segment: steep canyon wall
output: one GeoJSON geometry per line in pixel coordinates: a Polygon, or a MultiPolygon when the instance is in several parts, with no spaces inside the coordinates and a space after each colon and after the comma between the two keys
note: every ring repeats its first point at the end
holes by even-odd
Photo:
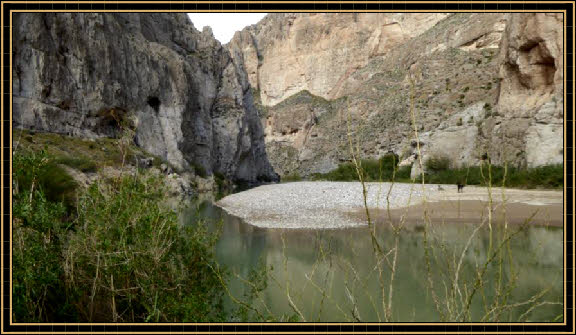
{"type": "Polygon", "coordinates": [[[277,176],[269,164],[264,144],[264,134],[251,92],[246,83],[242,81],[243,71],[214,37],[209,29],[200,32],[195,29],[185,14],[163,13],[124,14],[120,13],[16,13],[13,22],[13,118],[15,127],[24,128],[90,138],[106,136],[118,136],[123,126],[135,129],[135,142],[150,153],[166,160],[182,171],[200,167],[209,174],[217,172],[237,181],[254,182],[275,180],[277,176]]]}
{"type": "Polygon", "coordinates": [[[325,172],[350,159],[349,134],[359,143],[363,157],[376,157],[390,151],[398,153],[407,165],[414,161],[416,141],[412,124],[415,120],[424,159],[434,156],[447,156],[455,165],[478,164],[487,153],[495,164],[509,163],[519,167],[561,163],[563,158],[563,79],[562,18],[560,14],[500,13],[485,14],[477,13],[442,14],[438,13],[342,13],[313,14],[270,14],[257,24],[238,32],[228,46],[232,56],[241,67],[256,96],[266,134],[266,145],[272,164],[280,174],[325,172]],[[410,113],[411,98],[414,105],[414,119],[410,113]]]}

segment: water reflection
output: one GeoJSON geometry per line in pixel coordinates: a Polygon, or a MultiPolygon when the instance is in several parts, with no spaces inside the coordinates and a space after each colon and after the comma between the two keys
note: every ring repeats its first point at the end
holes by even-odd
{"type": "MultiPolygon", "coordinates": [[[[203,202],[197,207],[190,207],[183,215],[185,222],[194,222],[197,217],[207,218],[208,229],[216,229],[215,221],[222,220],[222,232],[215,251],[218,260],[241,277],[247,278],[251,269],[256,269],[261,262],[272,268],[267,288],[262,295],[264,303],[277,315],[294,315],[297,311],[289,305],[287,291],[298,310],[309,321],[384,321],[389,291],[392,257],[382,258],[379,268],[375,258],[369,230],[364,228],[336,230],[296,230],[262,229],[246,224],[236,217],[230,216],[208,202],[203,202]]],[[[490,241],[488,230],[480,230],[470,242],[466,252],[462,253],[476,226],[461,224],[438,224],[427,230],[412,228],[398,234],[398,254],[396,271],[394,275],[391,321],[441,321],[441,313],[447,313],[447,309],[464,309],[466,297],[454,300],[445,299],[451,296],[450,284],[456,268],[460,265],[459,282],[461,291],[472,288],[477,282],[477,275],[489,253],[500,245],[494,240],[490,241]],[[426,257],[426,244],[430,252],[426,257]]],[[[470,319],[478,321],[493,308],[482,301],[492,301],[498,293],[497,287],[507,288],[507,283],[513,283],[506,305],[523,302],[538,294],[538,300],[548,302],[530,310],[531,304],[522,305],[510,312],[504,308],[498,320],[516,322],[520,316],[523,321],[561,321],[562,305],[554,304],[563,300],[562,275],[563,255],[562,251],[563,233],[561,228],[530,227],[517,233],[508,247],[512,256],[502,259],[502,263],[512,262],[512,267],[503,267],[502,275],[498,275],[498,261],[488,265],[477,296],[470,305],[470,319]]],[[[380,227],[376,234],[383,250],[392,250],[395,244],[394,233],[385,227],[380,227]]],[[[229,287],[235,296],[242,297],[245,287],[240,280],[233,280],[229,287]]],[[[256,307],[262,303],[254,300],[256,307]]],[[[500,295],[509,291],[501,290],[500,295]]]]}

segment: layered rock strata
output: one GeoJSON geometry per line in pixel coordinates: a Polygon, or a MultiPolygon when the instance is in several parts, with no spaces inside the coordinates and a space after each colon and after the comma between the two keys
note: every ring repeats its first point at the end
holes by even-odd
{"type": "Polygon", "coordinates": [[[362,157],[377,157],[388,152],[396,153],[413,167],[413,175],[419,174],[416,157],[419,153],[424,161],[433,156],[447,156],[454,166],[475,165],[488,155],[494,164],[508,163],[520,167],[562,163],[563,80],[562,17],[556,14],[526,13],[391,14],[387,13],[343,14],[321,14],[270,14],[260,22],[237,33],[228,46],[254,90],[265,130],[267,148],[273,167],[283,175],[295,173],[305,176],[315,172],[325,172],[350,159],[350,142],[362,157]]]}

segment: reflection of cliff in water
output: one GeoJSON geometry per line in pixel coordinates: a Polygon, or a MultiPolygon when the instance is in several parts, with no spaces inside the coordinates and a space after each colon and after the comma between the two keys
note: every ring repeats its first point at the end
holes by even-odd
{"type": "MultiPolygon", "coordinates": [[[[286,297],[286,286],[288,282],[292,300],[309,319],[325,321],[349,321],[343,311],[348,314],[353,307],[349,294],[354,297],[361,320],[378,321],[383,315],[381,300],[381,287],[369,231],[365,228],[337,230],[280,230],[256,228],[228,215],[209,203],[203,203],[198,214],[204,217],[223,221],[222,232],[215,251],[218,260],[241,277],[247,278],[251,269],[257,269],[262,262],[271,270],[267,288],[263,294],[264,302],[277,314],[293,314],[286,297]],[[317,288],[323,287],[326,296],[317,288]]],[[[549,288],[543,300],[557,302],[562,301],[562,246],[563,230],[556,228],[531,227],[518,233],[511,241],[515,274],[504,270],[503,283],[515,276],[515,287],[508,303],[521,302],[549,288]]],[[[393,319],[400,321],[439,321],[439,316],[431,296],[427,279],[424,232],[420,228],[399,233],[399,248],[394,287],[393,319]]],[[[439,224],[428,227],[427,236],[433,260],[431,270],[436,293],[442,300],[445,294],[444,286],[476,226],[464,224],[439,224]]],[[[471,285],[476,277],[476,267],[482,265],[487,258],[490,242],[488,229],[480,229],[464,255],[460,277],[460,285],[471,285]]],[[[562,313],[562,305],[547,305],[534,309],[527,320],[551,320],[562,313]]],[[[394,233],[386,227],[379,227],[376,234],[384,251],[394,247],[394,233]]],[[[489,302],[495,295],[495,267],[489,267],[485,280],[485,297],[489,302]]],[[[471,307],[472,319],[478,319],[485,313],[481,298],[474,301],[471,307]]],[[[241,282],[233,280],[229,288],[240,298],[244,292],[241,282]]],[[[529,308],[525,307],[505,316],[506,320],[514,321],[529,308]]],[[[385,288],[389,286],[390,268],[385,263],[383,276],[385,288]]],[[[494,234],[501,233],[502,226],[494,225],[494,234]]],[[[208,223],[210,230],[215,228],[215,223],[208,223]]]]}

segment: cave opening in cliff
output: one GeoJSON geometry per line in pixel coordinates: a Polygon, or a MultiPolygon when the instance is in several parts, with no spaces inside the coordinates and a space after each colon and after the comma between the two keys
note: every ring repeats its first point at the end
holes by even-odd
{"type": "Polygon", "coordinates": [[[161,103],[158,97],[150,96],[152,97],[148,97],[147,102],[150,107],[152,107],[158,114],[160,103],[161,103]]]}

